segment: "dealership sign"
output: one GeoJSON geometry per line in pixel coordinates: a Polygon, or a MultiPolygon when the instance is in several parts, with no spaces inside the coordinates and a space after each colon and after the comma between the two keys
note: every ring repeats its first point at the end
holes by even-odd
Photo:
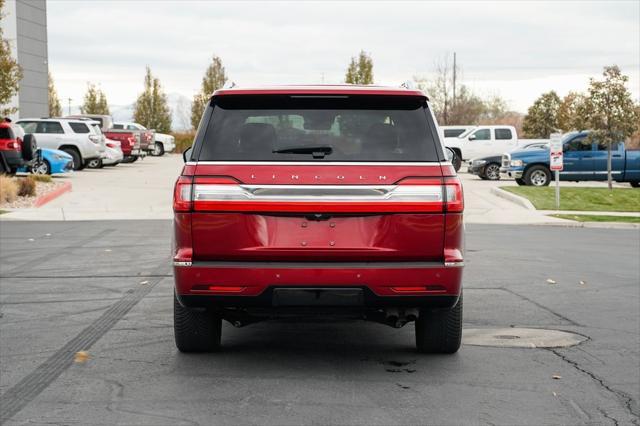
{"type": "Polygon", "coordinates": [[[563,136],[559,133],[554,133],[550,135],[550,171],[559,171],[563,170],[563,148],[561,136],[563,136]]]}

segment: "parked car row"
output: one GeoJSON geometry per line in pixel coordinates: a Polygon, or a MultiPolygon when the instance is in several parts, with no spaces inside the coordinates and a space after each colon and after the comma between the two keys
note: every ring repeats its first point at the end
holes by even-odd
{"type": "MultiPolygon", "coordinates": [[[[550,167],[550,143],[534,142],[522,146],[499,155],[492,155],[473,159],[468,162],[468,172],[478,176],[484,180],[497,180],[503,177],[513,178],[518,185],[541,186],[548,186],[554,177],[550,167]]],[[[589,138],[589,131],[568,132],[563,137],[563,168],[558,175],[561,181],[603,181],[607,179],[608,146],[596,140],[589,138]]],[[[622,141],[612,145],[611,150],[611,168],[613,180],[620,183],[628,183],[633,187],[640,187],[640,150],[627,150],[622,141]]]]}
{"type": "Polygon", "coordinates": [[[101,168],[105,166],[115,166],[121,163],[131,163],[147,155],[161,156],[176,149],[173,136],[156,133],[136,123],[114,123],[111,117],[106,115],[76,115],[74,116],[47,118],[23,118],[14,123],[4,119],[0,124],[0,173],[30,172],[40,174],[54,174],[87,168],[101,168]]]}
{"type": "Polygon", "coordinates": [[[456,154],[454,161],[454,168],[458,171],[462,165],[463,161],[490,156],[502,155],[502,153],[533,143],[547,143],[550,141],[543,139],[520,139],[514,126],[500,125],[481,125],[479,126],[442,126],[441,128],[443,133],[445,146],[452,149],[456,154]]]}

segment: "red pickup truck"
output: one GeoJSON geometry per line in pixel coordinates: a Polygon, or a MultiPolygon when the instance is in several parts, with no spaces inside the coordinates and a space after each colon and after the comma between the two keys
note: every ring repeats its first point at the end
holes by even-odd
{"type": "Polygon", "coordinates": [[[174,329],[177,348],[184,352],[216,351],[221,345],[221,320],[240,326],[274,318],[309,316],[356,318],[383,323],[397,328],[414,321],[416,345],[419,352],[454,353],[459,349],[462,329],[463,203],[462,185],[446,155],[427,97],[419,90],[347,85],[342,86],[302,86],[248,89],[234,88],[215,91],[206,109],[192,148],[185,153],[185,165],[174,189],[174,329]]]}
{"type": "Polygon", "coordinates": [[[121,149],[123,153],[123,163],[130,163],[136,161],[139,157],[144,156],[144,152],[141,148],[140,139],[140,134],[135,132],[109,129],[103,132],[107,139],[115,140],[120,142],[121,149]]]}

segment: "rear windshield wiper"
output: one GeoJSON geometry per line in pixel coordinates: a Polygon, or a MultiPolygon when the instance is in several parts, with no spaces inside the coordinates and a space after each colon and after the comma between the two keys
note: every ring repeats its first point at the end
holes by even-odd
{"type": "Polygon", "coordinates": [[[290,147],[278,149],[272,151],[273,153],[292,154],[312,154],[313,158],[324,158],[324,156],[332,154],[333,148],[330,146],[300,146],[298,147],[290,147]]]}

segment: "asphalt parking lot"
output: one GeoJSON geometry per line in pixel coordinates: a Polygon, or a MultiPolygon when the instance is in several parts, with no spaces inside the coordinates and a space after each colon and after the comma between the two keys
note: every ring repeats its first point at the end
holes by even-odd
{"type": "Polygon", "coordinates": [[[170,221],[4,222],[0,223],[0,408],[6,425],[43,424],[117,424],[172,425],[223,424],[525,424],[638,424],[640,392],[640,267],[637,255],[640,244],[638,230],[586,229],[531,226],[501,226],[472,224],[467,227],[467,266],[465,270],[465,328],[530,327],[571,331],[588,337],[584,344],[562,349],[500,348],[465,345],[454,356],[427,356],[414,353],[413,326],[397,330],[374,323],[329,321],[321,323],[268,322],[237,329],[224,324],[222,353],[184,356],[174,348],[172,325],[172,282],[170,262],[170,221]]]}

